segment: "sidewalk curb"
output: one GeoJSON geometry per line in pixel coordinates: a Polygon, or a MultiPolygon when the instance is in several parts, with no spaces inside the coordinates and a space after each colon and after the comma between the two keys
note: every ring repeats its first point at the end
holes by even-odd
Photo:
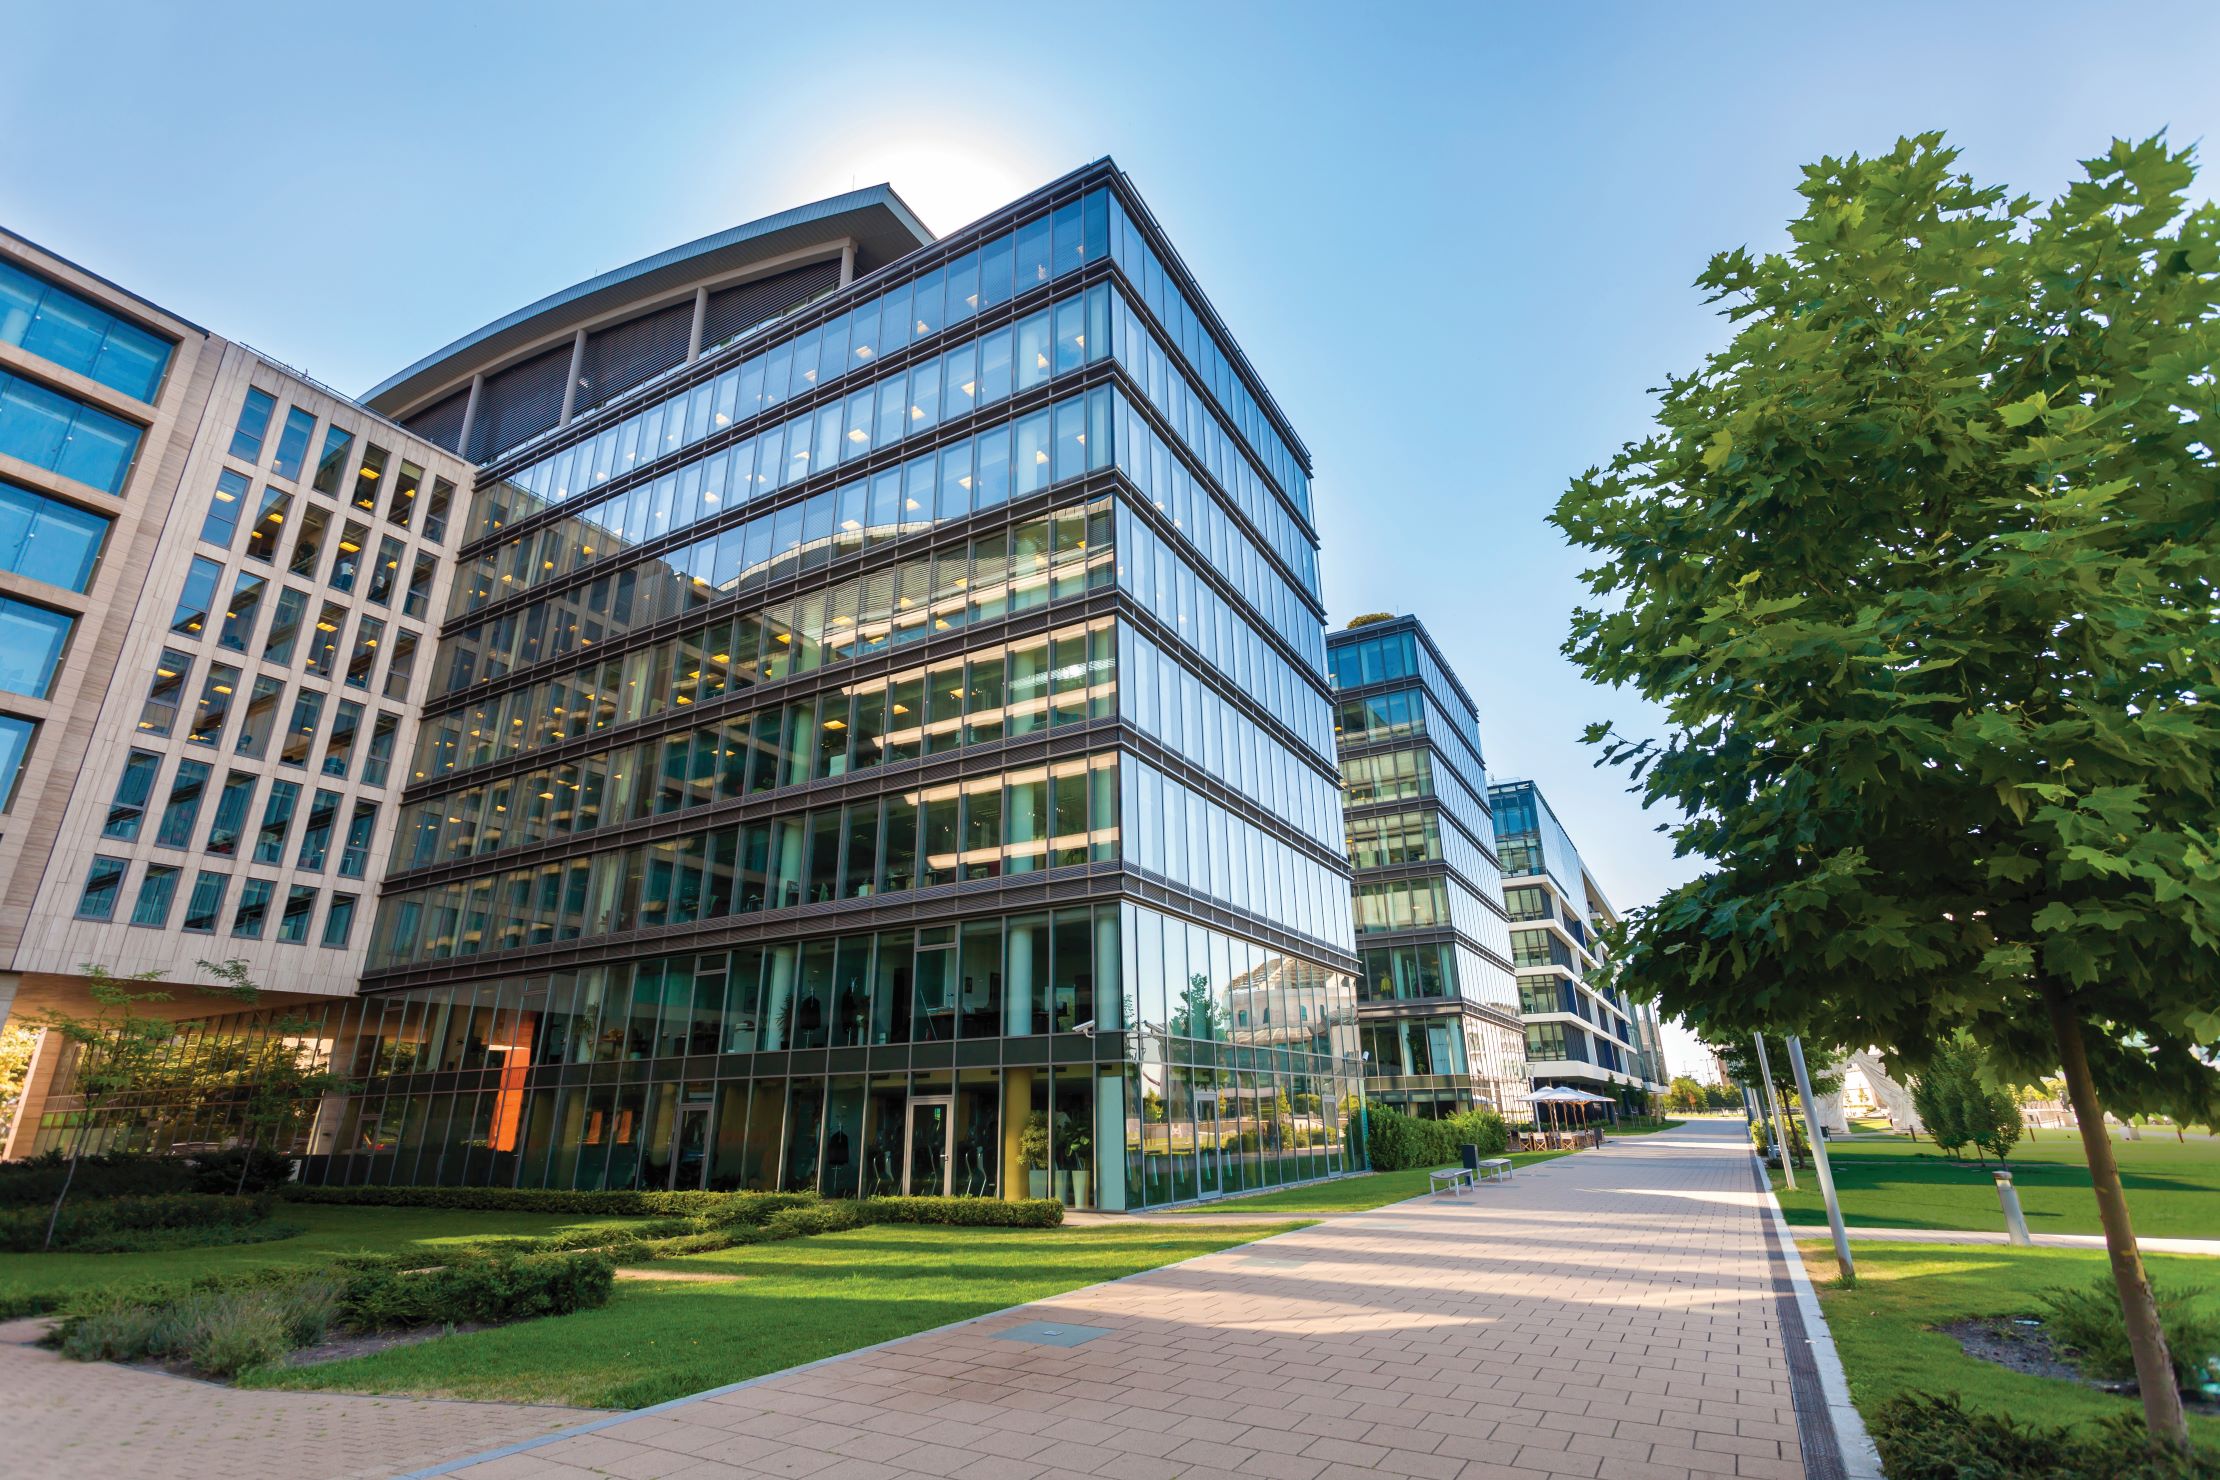
{"type": "Polygon", "coordinates": [[[1757,1165],[1774,1236],[1783,1255],[1837,1442],[1842,1468],[1847,1480],[1886,1480],[1879,1455],[1849,1394],[1846,1375],[1812,1283],[1805,1268],[1792,1231],[1761,1164],[1757,1165]]]}

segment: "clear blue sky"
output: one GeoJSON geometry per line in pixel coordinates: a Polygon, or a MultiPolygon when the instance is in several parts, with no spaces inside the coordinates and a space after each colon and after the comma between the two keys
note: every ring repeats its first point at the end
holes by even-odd
{"type": "Polygon", "coordinates": [[[1639,809],[1576,743],[1587,720],[1654,724],[1634,703],[1586,687],[1559,655],[1579,563],[1542,519],[1569,477],[1644,430],[1653,388],[1721,340],[1722,327],[1687,286],[1711,250],[1779,242],[1800,164],[1940,126],[1981,176],[2047,195],[2115,134],[2207,141],[2220,114],[2220,5],[2196,4],[1434,6],[1127,4],[1115,6],[638,4],[122,5],[54,0],[15,8],[0,114],[0,222],[218,331],[355,393],[460,333],[543,293],[678,242],[852,186],[889,180],[936,230],[947,230],[1087,160],[1110,153],[1133,177],[1314,452],[1331,620],[1384,606],[1424,616],[1479,701],[1491,770],[1538,779],[1619,904],[1641,903],[1687,875],[1639,809]]]}

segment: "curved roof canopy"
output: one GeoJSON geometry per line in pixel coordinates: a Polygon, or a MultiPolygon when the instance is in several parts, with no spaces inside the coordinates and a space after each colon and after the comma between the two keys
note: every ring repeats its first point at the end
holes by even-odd
{"type": "Polygon", "coordinates": [[[582,327],[621,317],[626,304],[664,301],[693,284],[745,281],[751,267],[770,267],[807,257],[812,248],[832,249],[852,240],[857,251],[853,274],[860,276],[935,240],[933,236],[888,184],[880,184],[783,211],[667,250],[568,287],[488,323],[381,382],[362,398],[372,409],[399,419],[482,373],[582,327]]]}

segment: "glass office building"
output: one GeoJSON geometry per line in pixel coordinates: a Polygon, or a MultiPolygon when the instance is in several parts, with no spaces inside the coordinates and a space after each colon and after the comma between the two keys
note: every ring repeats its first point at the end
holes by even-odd
{"type": "Polygon", "coordinates": [[[1527,1076],[1477,710],[1422,623],[1412,616],[1362,618],[1328,640],[1328,667],[1335,698],[1335,731],[1344,787],[1346,848],[1354,870],[1352,911],[1360,958],[1359,1009],[1369,1097],[1407,1112],[1435,1118],[1481,1107],[1520,1115],[1526,1108],[1527,1076]]]}
{"type": "Polygon", "coordinates": [[[1536,1085],[1564,1086],[1610,1096],[1637,1110],[1666,1088],[1660,1035],[1653,1007],[1632,1002],[1612,982],[1603,934],[1619,918],[1543,794],[1532,781],[1497,782],[1488,789],[1497,824],[1513,960],[1516,967],[1528,1057],[1536,1085]]]}
{"type": "MultiPolygon", "coordinates": [[[[855,223],[832,262],[793,265],[793,243],[828,211],[806,207],[546,299],[402,373],[369,404],[480,465],[455,537],[455,578],[356,998],[291,1017],[356,1087],[322,1107],[304,1146],[308,1181],[1055,1195],[1078,1207],[1138,1208],[1342,1173],[1361,1162],[1359,1025],[1307,453],[1125,177],[1103,160],[941,240],[923,234],[888,192],[828,203],[855,223]],[[673,277],[687,255],[742,272],[733,283],[673,277]]],[[[223,1095],[137,1108],[155,1143],[220,1138],[223,1095]]],[[[269,1014],[208,1022],[178,1045],[181,1082],[274,1023],[269,1014]]]]}

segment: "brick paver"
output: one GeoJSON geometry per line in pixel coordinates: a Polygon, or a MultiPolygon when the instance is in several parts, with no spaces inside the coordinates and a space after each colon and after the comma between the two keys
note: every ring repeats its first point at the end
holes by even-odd
{"type": "Polygon", "coordinates": [[[470,1453],[573,1427],[596,1415],[576,1408],[325,1394],[242,1391],[130,1366],[69,1361],[32,1345],[47,1323],[28,1320],[0,1324],[0,1476],[37,1476],[44,1480],[115,1480],[132,1475],[177,1480],[349,1480],[385,1477],[470,1453]]]}
{"type": "Polygon", "coordinates": [[[1739,1124],[1690,1126],[1521,1170],[1513,1182],[1361,1214],[682,1402],[454,1470],[475,1480],[612,1476],[808,1480],[1366,1480],[1538,1480],[1547,1475],[1622,1480],[1803,1476],[1758,1198],[1739,1124]],[[1079,1346],[1038,1345],[997,1335],[1032,1321],[1109,1328],[1079,1346]]]}

